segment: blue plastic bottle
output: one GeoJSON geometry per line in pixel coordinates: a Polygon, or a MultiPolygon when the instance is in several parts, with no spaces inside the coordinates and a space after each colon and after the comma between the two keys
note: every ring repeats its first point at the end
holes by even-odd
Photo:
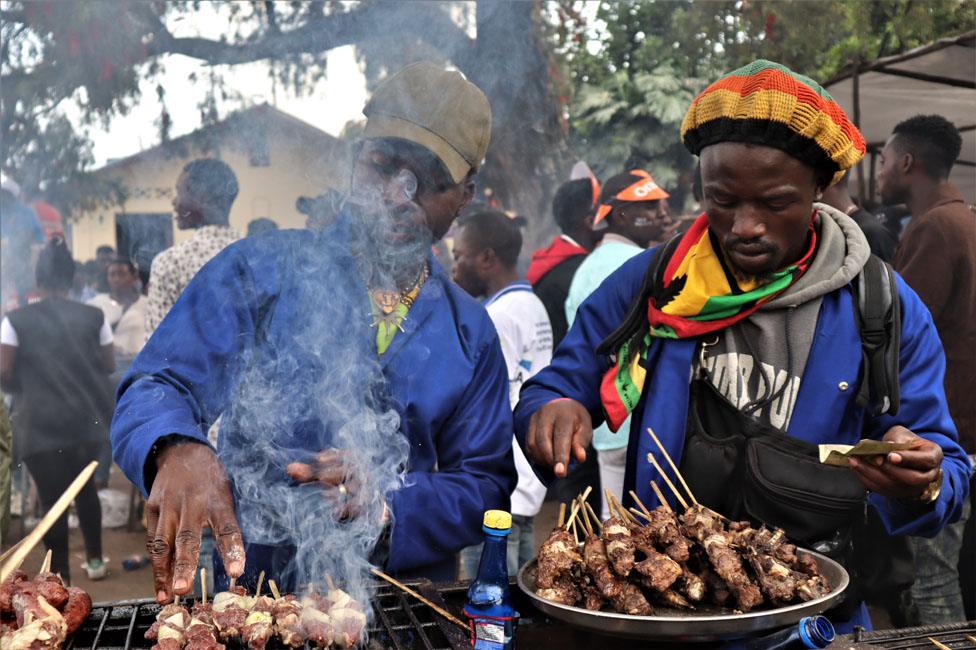
{"type": "Polygon", "coordinates": [[[800,650],[826,648],[835,639],[835,631],[829,620],[823,616],[803,617],[795,627],[788,628],[764,637],[754,639],[744,642],[730,644],[724,647],[731,650],[800,650]]]}
{"type": "Polygon", "coordinates": [[[470,586],[464,612],[470,621],[472,647],[478,650],[508,650],[515,647],[514,636],[519,616],[512,605],[506,561],[507,537],[511,529],[511,513],[498,510],[490,510],[485,512],[483,523],[485,539],[477,576],[470,586]]]}

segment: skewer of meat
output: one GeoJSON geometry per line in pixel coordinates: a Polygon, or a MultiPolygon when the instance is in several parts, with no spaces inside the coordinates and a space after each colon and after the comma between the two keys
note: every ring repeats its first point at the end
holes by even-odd
{"type": "Polygon", "coordinates": [[[18,584],[31,581],[28,574],[21,570],[17,569],[12,572],[0,586],[0,615],[6,615],[14,613],[12,598],[14,594],[19,589],[18,584]]]}
{"type": "Polygon", "coordinates": [[[366,626],[367,618],[362,604],[355,600],[347,593],[341,589],[337,589],[330,575],[326,575],[326,580],[329,587],[329,591],[326,597],[331,606],[328,613],[332,621],[335,633],[334,643],[341,648],[351,648],[358,643],[366,626]]]}
{"type": "Polygon", "coordinates": [[[617,576],[611,569],[603,540],[595,534],[584,509],[583,521],[588,533],[585,539],[583,556],[585,565],[595,585],[603,597],[611,602],[617,611],[631,615],[650,615],[654,610],[638,587],[617,576]]]}
{"type": "Polygon", "coordinates": [[[179,650],[184,647],[186,630],[191,618],[190,614],[184,606],[180,605],[180,597],[176,596],[173,603],[164,606],[157,615],[156,620],[143,636],[148,640],[155,640],[156,644],[152,646],[153,650],[179,650]]]}
{"type": "Polygon", "coordinates": [[[268,584],[274,598],[274,605],[273,612],[275,633],[285,647],[297,648],[303,646],[305,641],[302,629],[301,619],[302,609],[301,603],[292,595],[282,596],[274,580],[269,580],[268,584]]]}
{"type": "Polygon", "coordinates": [[[270,597],[260,595],[265,575],[263,570],[259,576],[254,597],[251,601],[251,607],[241,631],[242,641],[252,650],[263,650],[274,633],[273,620],[274,600],[270,597]]]}
{"type": "Polygon", "coordinates": [[[578,576],[582,567],[582,557],[579,552],[578,545],[571,534],[563,526],[563,516],[566,504],[562,504],[557,525],[543,543],[538,552],[538,560],[536,576],[536,584],[538,589],[552,589],[560,578],[568,574],[574,574],[578,576]]]}
{"type": "Polygon", "coordinates": [[[629,521],[617,506],[613,496],[609,489],[605,489],[605,496],[611,516],[602,524],[602,536],[606,547],[607,555],[616,574],[621,577],[627,577],[634,567],[635,559],[635,548],[631,533],[631,526],[629,521]]]}
{"type": "Polygon", "coordinates": [[[200,575],[202,600],[194,604],[191,613],[191,618],[186,628],[185,637],[185,650],[224,650],[225,646],[218,641],[218,630],[213,618],[212,605],[208,603],[207,592],[206,569],[201,567],[200,575]]]}
{"type": "Polygon", "coordinates": [[[233,639],[240,638],[249,612],[252,605],[252,599],[247,596],[245,587],[233,585],[226,591],[215,594],[213,601],[212,610],[214,623],[219,631],[220,639],[225,642],[233,639]]]}
{"type": "Polygon", "coordinates": [[[302,598],[300,619],[303,637],[317,647],[327,647],[331,645],[335,637],[335,633],[331,618],[328,613],[329,607],[328,601],[313,591],[310,584],[307,594],[302,598]]]}
{"type": "Polygon", "coordinates": [[[663,552],[677,562],[685,562],[689,559],[690,541],[682,533],[677,517],[668,504],[656,483],[650,482],[651,486],[658,498],[660,505],[650,512],[634,492],[630,493],[640,507],[644,518],[646,518],[655,540],[663,552]]]}
{"type": "Polygon", "coordinates": [[[68,592],[59,576],[44,569],[32,579],[24,572],[16,569],[0,587],[0,615],[10,615],[14,611],[12,601],[14,594],[21,592],[32,593],[44,597],[47,603],[58,610],[63,609],[68,601],[68,592]]]}
{"type": "Polygon", "coordinates": [[[63,645],[67,632],[67,626],[64,618],[59,611],[48,603],[44,597],[29,591],[22,591],[12,595],[12,604],[17,620],[17,630],[3,637],[3,650],[37,650],[58,649],[63,645]]]}

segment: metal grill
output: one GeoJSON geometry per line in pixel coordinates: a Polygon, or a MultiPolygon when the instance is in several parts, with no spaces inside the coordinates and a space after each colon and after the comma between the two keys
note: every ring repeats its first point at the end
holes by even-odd
{"type": "Polygon", "coordinates": [[[934,640],[951,648],[976,648],[976,626],[976,620],[943,625],[885,630],[869,632],[860,629],[843,638],[854,643],[865,644],[870,647],[885,648],[891,650],[902,650],[919,649],[932,650],[937,647],[931,642],[934,640]]]}
{"type": "MultiPolygon", "coordinates": [[[[367,630],[369,640],[365,647],[371,650],[388,649],[459,650],[467,645],[467,639],[462,630],[445,621],[428,607],[385,583],[376,583],[373,601],[375,615],[367,630]]],[[[144,634],[153,623],[161,607],[150,599],[135,600],[96,604],[87,620],[66,644],[66,650],[122,650],[150,648],[153,643],[144,639],[144,634]]],[[[407,583],[413,588],[441,606],[445,605],[428,580],[407,583]]],[[[282,648],[276,639],[267,648],[282,648]]],[[[192,606],[194,600],[188,599],[185,605],[192,606]]],[[[231,644],[229,648],[242,647],[231,644]]],[[[307,649],[313,646],[306,644],[307,649]]]]}

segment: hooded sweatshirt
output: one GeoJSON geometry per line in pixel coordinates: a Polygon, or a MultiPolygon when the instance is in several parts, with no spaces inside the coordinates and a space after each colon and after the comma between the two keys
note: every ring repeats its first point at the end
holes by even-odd
{"type": "Polygon", "coordinates": [[[811,346],[823,296],[852,282],[870,257],[870,248],[862,231],[852,219],[842,212],[823,204],[816,204],[818,245],[814,259],[806,273],[782,294],[765,304],[749,317],[705,340],[695,368],[696,375],[708,381],[727,402],[738,410],[749,413],[762,423],[781,431],[788,428],[811,346]]]}
{"type": "Polygon", "coordinates": [[[587,250],[565,235],[554,237],[552,242],[548,247],[539,249],[533,253],[526,277],[530,284],[536,285],[541,278],[561,263],[573,257],[587,254],[587,250]]]}

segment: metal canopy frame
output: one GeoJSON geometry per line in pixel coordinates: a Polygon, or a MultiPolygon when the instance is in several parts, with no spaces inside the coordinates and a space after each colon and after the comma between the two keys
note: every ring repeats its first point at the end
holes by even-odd
{"type": "Polygon", "coordinates": [[[963,148],[950,176],[968,202],[976,203],[976,30],[952,38],[948,38],[896,55],[881,58],[871,62],[854,62],[824,84],[825,88],[848,113],[864,135],[869,153],[856,170],[857,192],[862,203],[867,199],[874,199],[877,157],[896,123],[914,115],[935,113],[944,115],[958,127],[963,137],[963,148]]]}

